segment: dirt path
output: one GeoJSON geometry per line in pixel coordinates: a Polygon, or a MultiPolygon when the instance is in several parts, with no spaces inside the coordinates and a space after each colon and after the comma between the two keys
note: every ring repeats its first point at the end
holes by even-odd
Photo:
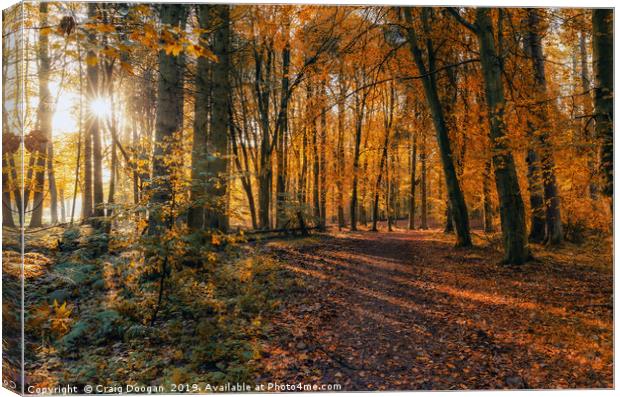
{"type": "Polygon", "coordinates": [[[320,383],[340,383],[345,390],[612,387],[612,266],[599,263],[608,256],[597,257],[573,247],[548,255],[539,253],[539,261],[515,270],[500,266],[498,253],[489,248],[455,249],[450,239],[437,231],[398,231],[391,233],[360,232],[331,234],[305,244],[274,243],[269,246],[285,266],[303,278],[308,289],[292,299],[287,308],[276,320],[272,340],[265,343],[270,355],[260,361],[265,376],[258,381],[320,383]]]}

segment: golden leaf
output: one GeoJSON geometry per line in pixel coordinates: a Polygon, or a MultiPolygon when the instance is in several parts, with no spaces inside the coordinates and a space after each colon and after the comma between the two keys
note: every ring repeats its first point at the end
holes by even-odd
{"type": "Polygon", "coordinates": [[[97,56],[91,53],[87,55],[86,60],[87,65],[91,66],[95,66],[99,63],[98,62],[97,56]]]}

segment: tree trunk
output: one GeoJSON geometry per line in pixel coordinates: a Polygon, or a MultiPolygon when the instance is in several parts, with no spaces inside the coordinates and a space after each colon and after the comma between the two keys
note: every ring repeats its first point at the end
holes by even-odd
{"type": "Polygon", "coordinates": [[[64,189],[60,188],[62,189],[59,189],[59,197],[60,215],[60,219],[61,223],[65,223],[66,221],[66,205],[65,200],[64,189]]]}
{"type": "Polygon", "coordinates": [[[388,152],[389,143],[390,129],[388,128],[385,133],[384,143],[382,149],[378,171],[377,179],[375,184],[375,188],[373,204],[372,211],[372,226],[371,231],[378,231],[377,227],[377,223],[379,214],[379,196],[380,192],[384,166],[387,158],[388,152]]]}
{"type": "Polygon", "coordinates": [[[593,41],[593,57],[595,84],[595,97],[594,101],[595,111],[595,133],[601,144],[601,167],[603,174],[603,193],[609,197],[613,197],[613,95],[614,73],[613,50],[613,9],[592,9],[593,41]]]}
{"type": "Polygon", "coordinates": [[[492,165],[490,159],[485,162],[483,176],[483,188],[482,186],[483,194],[483,229],[485,233],[490,233],[494,232],[493,217],[493,208],[491,198],[490,196],[491,192],[490,186],[491,170],[492,165]]]}
{"type": "MultiPolygon", "coordinates": [[[[582,109],[583,114],[586,115],[592,114],[592,107],[591,100],[592,96],[590,92],[591,83],[588,68],[588,58],[586,42],[586,33],[580,30],[579,35],[580,76],[581,86],[584,98],[582,109]]],[[[597,154],[595,150],[589,149],[587,162],[590,175],[590,181],[588,187],[590,198],[595,199],[598,197],[599,190],[596,181],[596,176],[597,172],[596,167],[596,160],[597,154]]],[[[585,141],[592,144],[594,136],[591,123],[586,118],[583,127],[585,141]]]]}
{"type": "Polygon", "coordinates": [[[428,212],[427,193],[427,161],[426,142],[426,138],[425,133],[422,137],[422,141],[420,149],[421,175],[421,193],[421,210],[420,229],[424,230],[428,229],[427,216],[428,212]]]}
{"type": "Polygon", "coordinates": [[[452,215],[452,211],[451,209],[449,200],[447,200],[446,203],[446,220],[444,229],[444,233],[449,234],[450,234],[454,232],[453,220],[452,215]]]}
{"type": "MultiPolygon", "coordinates": [[[[190,198],[192,205],[188,211],[188,226],[193,230],[202,230],[205,226],[205,209],[208,204],[208,198],[206,191],[208,180],[208,152],[207,143],[209,127],[210,94],[211,86],[211,71],[210,67],[211,61],[204,57],[197,58],[195,85],[194,112],[191,177],[191,187],[190,198]]],[[[196,6],[198,22],[201,29],[210,30],[214,28],[211,19],[211,10],[214,5],[200,4],[196,6]]],[[[208,42],[210,34],[206,33],[201,33],[201,40],[208,42]]]]}
{"type": "Polygon", "coordinates": [[[529,195],[531,213],[530,220],[530,225],[529,242],[542,243],[545,238],[545,217],[542,178],[542,174],[540,164],[540,158],[537,152],[530,146],[527,152],[526,161],[528,165],[527,175],[529,195]]]}
{"type": "Polygon", "coordinates": [[[272,68],[272,48],[261,49],[255,49],[255,88],[258,105],[261,133],[259,168],[258,182],[259,186],[258,194],[259,196],[259,217],[260,227],[268,230],[271,226],[271,215],[270,211],[272,196],[272,181],[273,177],[272,156],[271,130],[269,126],[270,92],[268,85],[270,84],[272,68]],[[266,53],[266,62],[263,62],[264,52],[266,53]]]}
{"type": "MultiPolygon", "coordinates": [[[[92,206],[93,201],[92,184],[92,135],[90,125],[95,122],[95,119],[90,116],[86,118],[87,125],[83,135],[84,135],[84,178],[82,192],[82,219],[86,220],[93,215],[93,210],[92,206]]],[[[93,76],[89,76],[87,68],[86,82],[86,100],[87,102],[94,99],[95,93],[90,90],[94,90],[94,85],[92,81],[93,76]]],[[[85,104],[88,110],[88,103],[84,104],[84,96],[81,91],[80,93],[80,111],[81,115],[85,104]]],[[[83,86],[83,79],[80,78],[80,92],[83,86]]],[[[80,117],[80,126],[82,126],[82,121],[85,117],[80,117]]],[[[82,70],[82,64],[80,59],[80,70],[82,70]]],[[[76,175],[79,175],[79,170],[76,170],[76,175]]],[[[78,44],[78,50],[79,52],[81,47],[78,44]]],[[[80,136],[82,135],[82,131],[80,131],[80,136]]]]}
{"type": "Polygon", "coordinates": [[[116,188],[117,180],[116,182],[117,166],[118,159],[117,156],[116,147],[113,143],[111,146],[111,163],[110,176],[107,205],[108,205],[106,216],[110,218],[113,214],[113,210],[114,198],[116,192],[116,188]]]}
{"type": "Polygon", "coordinates": [[[336,177],[338,224],[339,230],[346,226],[344,210],[344,183],[345,161],[344,136],[345,122],[345,93],[346,89],[344,85],[344,76],[343,65],[344,63],[341,59],[339,79],[339,97],[337,110],[338,112],[338,132],[336,154],[336,177]]]}
{"type": "Polygon", "coordinates": [[[54,165],[54,159],[53,144],[52,135],[50,129],[50,134],[48,142],[47,164],[48,178],[48,182],[50,194],[50,208],[51,224],[58,224],[58,198],[56,182],[55,178],[54,165]]]}
{"type": "Polygon", "coordinates": [[[395,176],[396,174],[396,159],[393,151],[388,159],[388,163],[386,167],[387,193],[386,202],[387,222],[388,230],[389,232],[393,231],[393,228],[395,221],[394,217],[398,215],[395,208],[395,204],[397,199],[396,189],[397,183],[395,176]]]}
{"type": "MultiPolygon", "coordinates": [[[[454,164],[448,129],[437,91],[436,74],[434,73],[436,69],[434,56],[435,50],[432,46],[432,41],[427,39],[427,49],[428,69],[425,64],[422,52],[418,45],[418,41],[413,22],[410,8],[404,8],[405,16],[408,26],[408,38],[412,55],[421,75],[425,76],[422,80],[426,99],[430,110],[435,128],[448,194],[451,204],[456,230],[457,246],[472,246],[467,211],[463,194],[459,183],[454,164]]],[[[422,19],[423,23],[428,31],[428,8],[423,8],[422,13],[422,19]]]]}
{"type": "Polygon", "coordinates": [[[501,220],[504,243],[504,263],[519,265],[527,261],[529,257],[526,234],[524,207],[520,192],[514,159],[506,141],[506,129],[504,121],[505,102],[500,59],[496,51],[493,28],[488,9],[484,8],[476,8],[476,31],[480,48],[480,55],[483,72],[488,114],[490,122],[490,132],[493,149],[493,160],[497,190],[499,195],[501,220]]]}
{"type": "Polygon", "coordinates": [[[543,186],[546,231],[545,240],[548,244],[556,245],[561,243],[563,239],[559,194],[555,174],[555,163],[549,138],[549,131],[551,127],[547,121],[550,108],[546,100],[547,92],[544,60],[539,22],[540,18],[536,9],[530,8],[528,12],[528,19],[529,31],[527,43],[529,47],[528,53],[531,58],[534,71],[534,78],[540,100],[544,104],[534,108],[532,118],[528,124],[532,135],[536,135],[540,148],[541,165],[543,186]]]}
{"type": "Polygon", "coordinates": [[[228,216],[226,212],[226,195],[228,183],[227,177],[228,165],[229,119],[229,102],[230,94],[229,71],[230,63],[229,59],[230,25],[230,9],[228,5],[215,5],[212,9],[212,14],[213,23],[216,28],[213,41],[213,50],[219,61],[213,65],[212,92],[212,111],[210,120],[208,150],[209,154],[207,167],[209,178],[207,186],[207,192],[209,205],[205,212],[205,226],[225,232],[228,228],[228,216]]]}
{"type": "MultiPolygon", "coordinates": [[[[39,68],[38,72],[39,82],[38,132],[42,140],[39,149],[36,153],[37,158],[36,161],[35,180],[32,215],[30,221],[30,227],[38,227],[42,226],[42,222],[46,165],[48,167],[48,182],[50,182],[49,176],[53,176],[53,171],[49,171],[51,165],[48,159],[50,151],[51,140],[52,108],[52,98],[49,89],[50,72],[49,41],[48,33],[41,29],[39,32],[39,43],[38,48],[39,68]]],[[[39,10],[42,27],[48,24],[48,3],[39,3],[39,10]]],[[[51,210],[56,218],[52,220],[53,224],[57,222],[57,214],[52,207],[51,210]]],[[[52,205],[57,207],[55,190],[52,205]]],[[[50,183],[50,191],[52,186],[50,183]]]]}
{"type": "MultiPolygon", "coordinates": [[[[319,184],[320,188],[319,197],[319,208],[320,212],[319,225],[319,230],[325,230],[327,219],[326,209],[327,193],[326,178],[327,168],[326,149],[327,129],[326,108],[322,106],[321,110],[320,121],[321,131],[319,143],[319,184]]],[[[327,103],[326,90],[326,80],[321,80],[321,89],[320,96],[322,103],[327,103]]]]}
{"type": "Polygon", "coordinates": [[[409,230],[415,230],[415,213],[416,205],[415,194],[417,182],[416,178],[417,154],[417,135],[414,131],[411,134],[410,159],[410,181],[409,204],[409,209],[408,226],[409,230]]]}
{"type": "MultiPolygon", "coordinates": [[[[97,116],[91,114],[88,132],[92,140],[92,153],[93,171],[92,175],[93,191],[93,214],[97,217],[102,217],[105,215],[104,208],[104,199],[102,173],[103,160],[102,147],[102,140],[100,128],[100,121],[97,116]]],[[[98,87],[99,83],[98,66],[96,63],[87,63],[87,96],[90,102],[96,99],[100,96],[98,87]]],[[[88,3],[88,16],[91,22],[95,24],[97,12],[97,3],[88,3]]],[[[97,43],[96,35],[91,28],[91,32],[88,35],[88,40],[91,47],[95,47],[97,43]]],[[[88,51],[87,58],[92,58],[96,59],[96,54],[92,49],[88,51]]]]}
{"type": "Polygon", "coordinates": [[[12,212],[11,203],[11,195],[8,181],[9,171],[9,167],[5,157],[13,154],[9,153],[3,154],[2,155],[2,184],[3,188],[2,197],[2,225],[11,228],[15,227],[15,224],[12,212]]]}
{"type": "Polygon", "coordinates": [[[287,148],[288,122],[288,102],[289,80],[290,50],[290,45],[288,40],[282,51],[282,66],[281,89],[280,110],[277,130],[278,130],[276,153],[277,161],[276,190],[276,206],[277,228],[283,228],[287,222],[285,210],[285,206],[287,198],[286,185],[286,179],[287,175],[286,168],[286,157],[285,152],[287,148]]]}
{"type": "Polygon", "coordinates": [[[364,109],[364,103],[359,104],[359,100],[356,96],[356,119],[355,142],[353,158],[353,173],[352,192],[350,204],[350,213],[351,231],[357,231],[357,217],[358,195],[358,181],[359,165],[360,149],[362,133],[362,128],[364,109]]]}
{"type": "MultiPolygon", "coordinates": [[[[166,163],[172,155],[172,149],[171,145],[174,133],[182,129],[183,97],[183,77],[184,61],[182,53],[177,56],[167,54],[163,49],[159,51],[159,74],[157,106],[155,129],[155,142],[153,148],[153,166],[151,187],[152,191],[150,200],[149,221],[148,231],[151,236],[161,233],[167,222],[163,215],[163,208],[172,198],[172,187],[170,179],[171,171],[166,163]]],[[[160,19],[162,24],[174,27],[181,27],[185,12],[185,5],[167,4],[160,4],[160,19]]]]}
{"type": "Polygon", "coordinates": [[[315,93],[312,88],[312,82],[310,79],[307,84],[307,98],[309,102],[309,109],[310,113],[308,117],[308,121],[310,125],[312,136],[311,144],[312,144],[312,192],[313,214],[317,226],[320,227],[320,220],[321,216],[320,211],[319,187],[320,168],[319,159],[320,151],[318,145],[318,139],[317,120],[313,111],[318,103],[314,98],[315,93]]]}

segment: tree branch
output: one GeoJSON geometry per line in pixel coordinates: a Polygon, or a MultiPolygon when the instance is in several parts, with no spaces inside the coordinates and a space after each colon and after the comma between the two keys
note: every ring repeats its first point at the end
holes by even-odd
{"type": "Polygon", "coordinates": [[[457,22],[464,26],[471,31],[475,33],[476,33],[478,29],[476,25],[469,22],[464,18],[463,18],[455,7],[447,7],[446,10],[455,18],[457,22]]]}

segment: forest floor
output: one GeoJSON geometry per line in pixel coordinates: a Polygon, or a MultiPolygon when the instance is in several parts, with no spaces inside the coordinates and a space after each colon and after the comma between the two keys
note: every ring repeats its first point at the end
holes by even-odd
{"type": "MultiPolygon", "coordinates": [[[[341,390],[398,390],[598,388],[613,388],[613,262],[610,236],[577,245],[568,243],[557,249],[533,246],[534,261],[518,268],[500,265],[499,238],[475,234],[475,248],[454,248],[454,237],[438,230],[379,232],[332,231],[303,238],[284,238],[243,244],[233,258],[216,266],[218,270],[192,270],[180,280],[212,280],[217,289],[205,289],[193,283],[167,297],[160,319],[154,326],[140,319],[150,310],[146,300],[121,288],[134,263],[123,253],[95,254],[98,235],[87,236],[82,228],[83,242],[68,250],[55,245],[68,230],[45,231],[40,237],[32,237],[25,271],[28,311],[29,375],[34,384],[51,386],[57,382],[158,384],[252,380],[257,384],[321,385],[338,384],[341,390]],[[68,310],[53,305],[66,302],[68,310]]],[[[13,251],[4,251],[5,288],[20,272],[12,263],[13,251]]]]}
{"type": "Polygon", "coordinates": [[[518,268],[499,265],[501,254],[488,244],[477,240],[477,247],[469,249],[454,248],[453,238],[437,230],[417,231],[399,230],[391,233],[355,232],[334,233],[304,242],[275,242],[268,244],[283,265],[306,280],[307,293],[277,317],[275,329],[280,330],[277,342],[267,350],[273,353],[264,363],[264,378],[285,382],[297,381],[341,384],[344,390],[381,390],[535,388],[613,388],[613,282],[611,250],[609,246],[566,246],[553,250],[533,246],[536,261],[518,268]]]}

